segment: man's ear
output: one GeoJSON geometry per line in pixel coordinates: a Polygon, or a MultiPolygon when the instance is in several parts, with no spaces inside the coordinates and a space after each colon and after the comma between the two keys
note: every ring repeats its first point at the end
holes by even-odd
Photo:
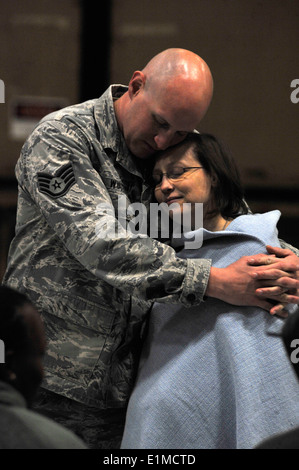
{"type": "Polygon", "coordinates": [[[141,71],[135,71],[133,74],[128,86],[128,89],[129,95],[131,99],[139,93],[144,86],[145,84],[146,78],[143,72],[141,71]]]}

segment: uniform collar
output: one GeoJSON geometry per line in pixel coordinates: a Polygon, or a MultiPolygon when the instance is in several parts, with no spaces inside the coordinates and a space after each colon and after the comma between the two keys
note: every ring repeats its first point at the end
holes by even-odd
{"type": "Polygon", "coordinates": [[[114,110],[113,101],[118,98],[127,91],[127,87],[120,85],[111,85],[97,101],[94,108],[95,116],[95,120],[100,132],[101,144],[104,149],[110,149],[114,151],[114,152],[118,152],[119,147],[120,135],[121,134],[118,127],[116,118],[114,110]]]}
{"type": "Polygon", "coordinates": [[[116,118],[113,104],[114,100],[123,95],[128,89],[128,87],[118,84],[110,86],[96,103],[95,106],[95,120],[99,129],[102,147],[107,150],[108,149],[112,150],[115,154],[115,160],[124,168],[131,173],[142,178],[142,176],[135,163],[133,156],[127,147],[122,134],[119,129],[116,118]]]}

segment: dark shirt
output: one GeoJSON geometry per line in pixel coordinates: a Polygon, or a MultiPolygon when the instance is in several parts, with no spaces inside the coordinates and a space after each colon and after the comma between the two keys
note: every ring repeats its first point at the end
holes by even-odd
{"type": "Polygon", "coordinates": [[[0,381],[0,449],[85,449],[87,448],[83,442],[71,432],[58,424],[28,409],[24,398],[17,390],[7,383],[0,381]]]}

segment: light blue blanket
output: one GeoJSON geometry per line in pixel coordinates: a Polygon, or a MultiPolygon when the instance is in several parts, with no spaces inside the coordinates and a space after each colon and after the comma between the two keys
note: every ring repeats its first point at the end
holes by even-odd
{"type": "MultiPolygon", "coordinates": [[[[268,335],[268,332],[279,332],[284,321],[258,308],[232,306],[216,299],[209,298],[199,306],[192,308],[159,303],[155,304],[151,315],[148,338],[144,348],[138,379],[129,404],[122,448],[191,449],[251,448],[267,437],[299,425],[299,384],[285,351],[281,338],[268,335]]],[[[264,214],[238,216],[223,233],[203,231],[203,246],[197,250],[183,250],[179,256],[211,258],[215,267],[224,267],[243,256],[265,252],[265,244],[279,245],[276,226],[280,215],[279,210],[264,214]]]]}

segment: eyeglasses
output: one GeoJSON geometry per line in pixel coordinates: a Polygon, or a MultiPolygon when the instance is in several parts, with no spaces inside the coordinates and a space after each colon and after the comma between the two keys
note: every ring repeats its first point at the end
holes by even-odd
{"type": "Polygon", "coordinates": [[[187,176],[186,173],[193,169],[195,170],[203,168],[204,167],[175,167],[170,170],[166,172],[163,173],[159,172],[153,172],[152,176],[153,182],[154,186],[155,184],[155,189],[159,188],[162,184],[163,176],[166,175],[167,179],[171,181],[178,181],[185,178],[187,176]]]}

